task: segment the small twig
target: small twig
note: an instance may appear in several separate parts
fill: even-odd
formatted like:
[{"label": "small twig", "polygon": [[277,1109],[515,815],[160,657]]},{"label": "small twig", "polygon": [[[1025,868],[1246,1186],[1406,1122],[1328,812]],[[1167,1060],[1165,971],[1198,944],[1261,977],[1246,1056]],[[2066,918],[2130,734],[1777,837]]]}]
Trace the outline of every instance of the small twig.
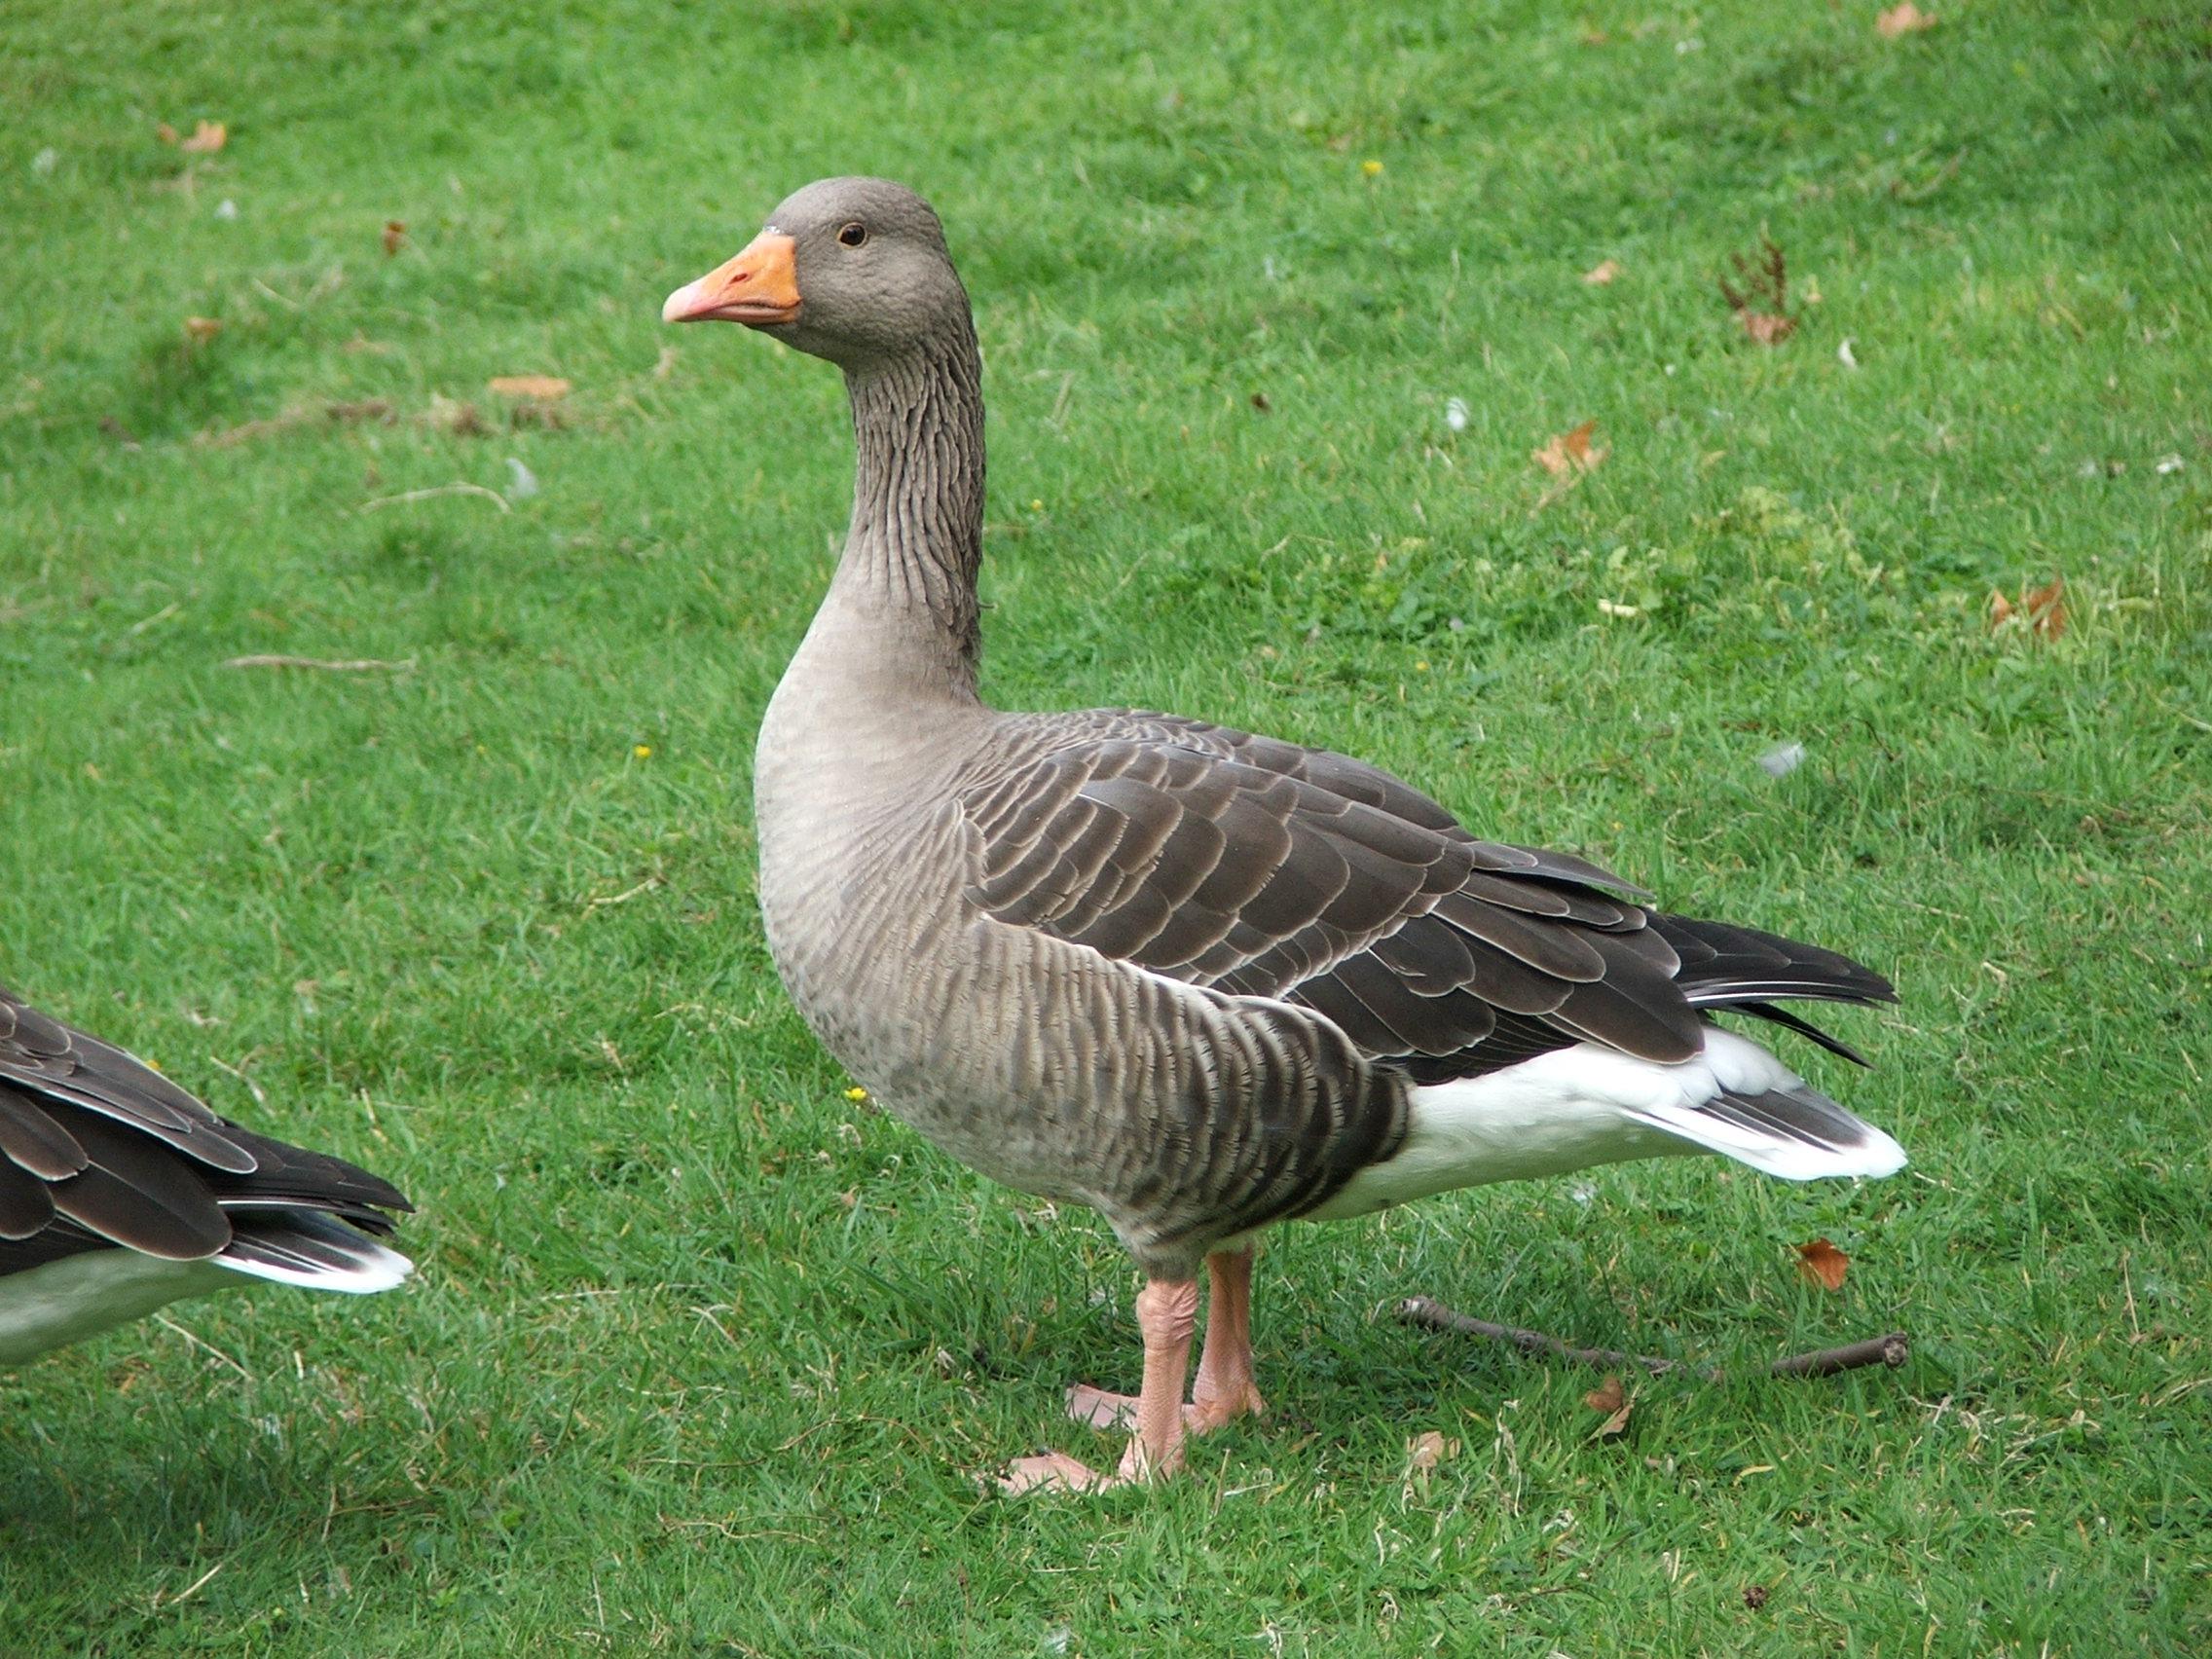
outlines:
[{"label": "small twig", "polygon": [[155,1321],[192,1346],[201,1349],[228,1366],[248,1382],[254,1381],[253,1375],[238,1361],[185,1328],[175,1323],[165,1314],[155,1313]]},{"label": "small twig", "polygon": [[1641,1356],[1610,1349],[1577,1347],[1545,1333],[1504,1325],[1460,1314],[1426,1297],[1413,1297],[1401,1303],[1396,1312],[1403,1322],[1505,1342],[1530,1353],[1546,1352],[1596,1368],[1638,1366],[1654,1375],[1664,1375],[1680,1368],[1681,1362],[1663,1358]]},{"label": "small twig", "polygon": [[[1399,1304],[1396,1312],[1402,1322],[1504,1342],[1529,1353],[1548,1353],[1596,1368],[1637,1367],[1655,1377],[1685,1370],[1711,1383],[1727,1382],[1725,1371],[1688,1366],[1681,1361],[1599,1348],[1578,1347],[1542,1332],[1500,1324],[1460,1314],[1426,1297],[1413,1297]],[[1902,1366],[1909,1357],[1909,1339],[1904,1332],[1892,1332],[1861,1342],[1783,1358],[1765,1368],[1764,1376],[1816,1378],[1878,1364],[1893,1368]]]},{"label": "small twig", "polygon": [[363,502],[357,510],[365,513],[392,504],[398,504],[446,496],[464,495],[479,497],[495,503],[503,514],[512,512],[511,504],[500,494],[483,486],[467,482],[456,482],[451,484],[415,490]]},{"label": "small twig", "polygon": [[1772,1362],[1767,1369],[1768,1376],[1819,1378],[1878,1364],[1894,1370],[1904,1365],[1910,1356],[1909,1339],[1904,1332],[1895,1331],[1855,1343],[1788,1357]]},{"label": "small twig", "polygon": [[244,1056],[241,1064],[234,1066],[210,1052],[207,1056],[210,1062],[239,1080],[249,1091],[257,1106],[266,1107],[267,1099],[265,1092],[248,1075],[246,1069],[260,1052],[258,1046]]},{"label": "small twig", "polygon": [[171,1606],[177,1605],[192,1598],[222,1570],[225,1564],[218,1562],[184,1591],[172,1597],[167,1597],[166,1591],[157,1591],[153,1605],[158,1609],[165,1604]]},{"label": "small twig", "polygon": [[626,891],[613,896],[596,897],[588,901],[584,908],[587,914],[601,907],[622,904],[662,885],[664,879],[657,875],[652,875]]},{"label": "small twig", "polygon": [[282,654],[254,654],[226,659],[221,666],[232,669],[280,668],[345,673],[377,672],[413,672],[417,659],[320,659]]}]

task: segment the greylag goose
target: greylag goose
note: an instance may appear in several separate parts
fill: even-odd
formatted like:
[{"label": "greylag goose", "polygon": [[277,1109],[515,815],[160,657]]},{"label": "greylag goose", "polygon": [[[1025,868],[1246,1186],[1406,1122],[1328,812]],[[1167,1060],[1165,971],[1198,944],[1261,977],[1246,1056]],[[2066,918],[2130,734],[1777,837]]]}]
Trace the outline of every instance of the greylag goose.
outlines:
[{"label": "greylag goose", "polygon": [[[1627,896],[1651,897],[1578,857],[1479,839],[1415,788],[1364,761],[1176,716],[1120,710],[1013,715],[985,706],[977,689],[985,420],[972,310],[933,210],[909,190],[883,180],[839,177],[801,188],[736,257],[668,297],[665,321],[741,321],[844,371],[858,453],[850,532],[829,592],[763,715],[756,760],[760,905],[774,960],[793,1002],[827,1048],[875,1098],[948,1153],[1012,1188],[1098,1209],[1141,1271],[1142,1385],[1134,1398],[1071,1388],[1071,1416],[1135,1429],[1115,1476],[1054,1453],[1015,1462],[1006,1485],[1093,1488],[1177,1469],[1185,1436],[1259,1410],[1248,1326],[1255,1235],[1280,1220],[1348,1217],[1451,1189],[1666,1154],[1717,1153],[1785,1179],[1886,1175],[1903,1164],[1902,1150],[1712,1015],[1726,1008],[1851,1052],[1775,1000],[1894,1001],[1888,981],[1846,957],[1758,931],[1660,913]],[[1211,1282],[1206,1330],[1190,1404],[1182,1402],[1203,1266]]]},{"label": "greylag goose", "polygon": [[396,1188],[348,1162],[242,1130],[129,1053],[41,1014],[0,986],[0,1366],[17,1363],[151,1312],[181,1297],[259,1280],[361,1294],[395,1287],[413,1269],[408,1259],[378,1241],[393,1230],[386,1212],[411,1208]]}]

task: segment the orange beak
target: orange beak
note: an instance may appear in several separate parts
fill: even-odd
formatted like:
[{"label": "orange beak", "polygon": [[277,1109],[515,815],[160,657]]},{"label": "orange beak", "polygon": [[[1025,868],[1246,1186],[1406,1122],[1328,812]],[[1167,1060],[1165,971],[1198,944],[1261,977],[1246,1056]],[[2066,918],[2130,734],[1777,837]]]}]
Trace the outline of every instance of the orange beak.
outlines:
[{"label": "orange beak", "polygon": [[672,293],[663,305],[663,321],[727,320],[756,324],[789,323],[796,318],[801,305],[793,262],[794,242],[791,237],[771,231],[761,233],[738,255],[705,276]]}]

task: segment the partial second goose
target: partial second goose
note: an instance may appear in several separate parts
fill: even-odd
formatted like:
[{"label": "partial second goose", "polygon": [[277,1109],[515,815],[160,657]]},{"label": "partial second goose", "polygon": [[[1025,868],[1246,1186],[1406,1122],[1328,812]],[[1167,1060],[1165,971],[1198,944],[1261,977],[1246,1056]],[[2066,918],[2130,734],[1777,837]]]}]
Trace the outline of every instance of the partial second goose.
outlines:
[{"label": "partial second goose", "polygon": [[147,1314],[180,1298],[259,1281],[359,1294],[393,1288],[409,1275],[413,1264],[382,1241],[393,1232],[390,1214],[411,1208],[396,1187],[341,1159],[289,1145],[234,1124],[132,1055],[41,1013],[0,986],[0,1365],[12,1365]]}]

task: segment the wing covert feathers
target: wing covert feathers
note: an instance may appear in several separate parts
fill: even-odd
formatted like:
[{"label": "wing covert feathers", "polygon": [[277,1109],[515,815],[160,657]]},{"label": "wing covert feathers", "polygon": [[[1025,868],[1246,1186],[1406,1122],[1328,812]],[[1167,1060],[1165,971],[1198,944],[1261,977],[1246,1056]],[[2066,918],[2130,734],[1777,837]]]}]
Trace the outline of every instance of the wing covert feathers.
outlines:
[{"label": "wing covert feathers", "polygon": [[1550,1050],[1589,1040],[1652,1062],[1680,1062],[1702,1051],[1709,1010],[1731,1008],[1788,1026],[1846,1055],[1852,1052],[1772,1000],[1885,1001],[1895,995],[1885,978],[1841,955],[1758,931],[1663,914],[1620,895],[1641,892],[1577,856],[1474,839],[1440,805],[1391,775],[1348,757],[1172,717],[1098,711],[1015,719],[1013,763],[966,790],[959,804],[977,847],[966,896],[985,914],[1198,986],[1304,1005],[1338,1025],[1367,1058],[1397,1064],[1422,1083],[1483,1074]]}]

